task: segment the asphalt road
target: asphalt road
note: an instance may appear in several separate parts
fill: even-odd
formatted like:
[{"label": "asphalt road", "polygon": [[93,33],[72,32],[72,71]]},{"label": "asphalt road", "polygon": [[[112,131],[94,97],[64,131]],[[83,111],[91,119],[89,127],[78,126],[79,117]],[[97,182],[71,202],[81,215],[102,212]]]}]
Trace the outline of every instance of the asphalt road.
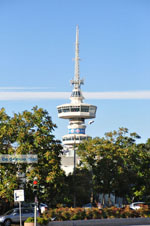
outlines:
[{"label": "asphalt road", "polygon": [[59,221],[49,222],[48,226],[138,226],[136,225],[145,226],[150,226],[150,218],[116,218],[114,219],[109,219],[91,220],[85,220],[67,221]]}]

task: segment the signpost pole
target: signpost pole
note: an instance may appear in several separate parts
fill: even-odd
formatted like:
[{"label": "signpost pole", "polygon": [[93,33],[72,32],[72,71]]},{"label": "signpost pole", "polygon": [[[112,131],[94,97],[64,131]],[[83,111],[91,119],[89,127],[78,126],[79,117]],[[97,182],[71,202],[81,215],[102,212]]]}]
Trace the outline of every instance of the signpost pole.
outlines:
[{"label": "signpost pole", "polygon": [[22,226],[22,222],[21,213],[21,202],[19,200],[19,208],[20,220],[20,226]]},{"label": "signpost pole", "polygon": [[35,200],[34,213],[34,226],[36,226],[37,222],[37,198],[35,196]]},{"label": "signpost pole", "polygon": [[19,202],[19,207],[20,221],[20,226],[22,226],[21,210],[21,201],[24,201],[24,190],[14,190],[14,200],[15,202]]}]

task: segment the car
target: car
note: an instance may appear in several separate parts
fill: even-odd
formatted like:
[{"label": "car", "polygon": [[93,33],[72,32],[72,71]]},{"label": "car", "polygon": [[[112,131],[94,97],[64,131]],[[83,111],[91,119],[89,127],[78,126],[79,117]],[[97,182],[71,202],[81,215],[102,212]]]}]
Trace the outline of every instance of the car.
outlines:
[{"label": "car", "polygon": [[143,202],[136,202],[132,203],[129,205],[130,209],[137,210],[141,208],[145,203]]},{"label": "car", "polygon": [[[42,213],[46,210],[48,209],[48,205],[43,203],[39,203],[37,206],[37,211],[38,209],[40,213]],[[23,202],[22,205],[22,207],[30,208],[34,208],[35,207],[35,203],[29,203]],[[16,204],[17,206],[14,206],[18,208],[18,203]]]},{"label": "car", "polygon": [[[20,213],[19,208],[15,208],[13,209],[12,209],[8,211],[4,214],[0,216],[0,224],[6,226],[10,226],[13,222],[13,224],[15,223],[19,223],[20,221]],[[32,208],[26,208],[22,207],[21,210],[21,219],[23,223],[28,217],[34,217],[34,209]],[[39,216],[39,214],[37,211],[37,216]]]},{"label": "car", "polygon": [[84,204],[82,207],[82,208],[87,209],[91,208],[96,207],[96,204],[94,203],[86,203],[88,204]]},{"label": "car", "polygon": [[85,204],[81,207],[87,209],[89,208],[92,208],[92,204],[90,203],[86,203],[88,204]]}]

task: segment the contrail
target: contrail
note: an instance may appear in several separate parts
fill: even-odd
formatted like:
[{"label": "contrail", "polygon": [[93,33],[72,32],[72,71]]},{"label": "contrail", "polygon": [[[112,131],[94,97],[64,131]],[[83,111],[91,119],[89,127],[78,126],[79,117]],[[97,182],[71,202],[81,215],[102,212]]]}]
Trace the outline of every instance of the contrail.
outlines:
[{"label": "contrail", "polygon": [[55,88],[53,87],[0,87],[0,91],[3,90],[37,90],[50,89]]},{"label": "contrail", "polygon": [[[54,99],[67,99],[70,97],[71,93],[71,92],[31,92],[33,91],[29,92],[28,91],[24,92],[19,91],[17,92],[1,92],[0,90],[0,100],[2,101],[29,100]],[[85,99],[109,99],[107,100],[116,99],[139,99],[150,99],[150,92],[149,90],[147,91],[132,91],[114,92],[83,92],[83,97],[84,95]]]}]

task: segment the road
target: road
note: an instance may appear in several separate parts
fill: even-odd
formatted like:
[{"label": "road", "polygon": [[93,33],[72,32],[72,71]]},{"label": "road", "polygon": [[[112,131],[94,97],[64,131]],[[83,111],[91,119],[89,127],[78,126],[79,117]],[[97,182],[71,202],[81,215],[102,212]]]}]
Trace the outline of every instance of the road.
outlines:
[{"label": "road", "polygon": [[144,226],[150,226],[150,218],[116,218],[118,219],[114,218],[116,219],[107,219],[85,220],[67,221],[59,221],[49,222],[48,226],[139,226],[137,225]]}]

